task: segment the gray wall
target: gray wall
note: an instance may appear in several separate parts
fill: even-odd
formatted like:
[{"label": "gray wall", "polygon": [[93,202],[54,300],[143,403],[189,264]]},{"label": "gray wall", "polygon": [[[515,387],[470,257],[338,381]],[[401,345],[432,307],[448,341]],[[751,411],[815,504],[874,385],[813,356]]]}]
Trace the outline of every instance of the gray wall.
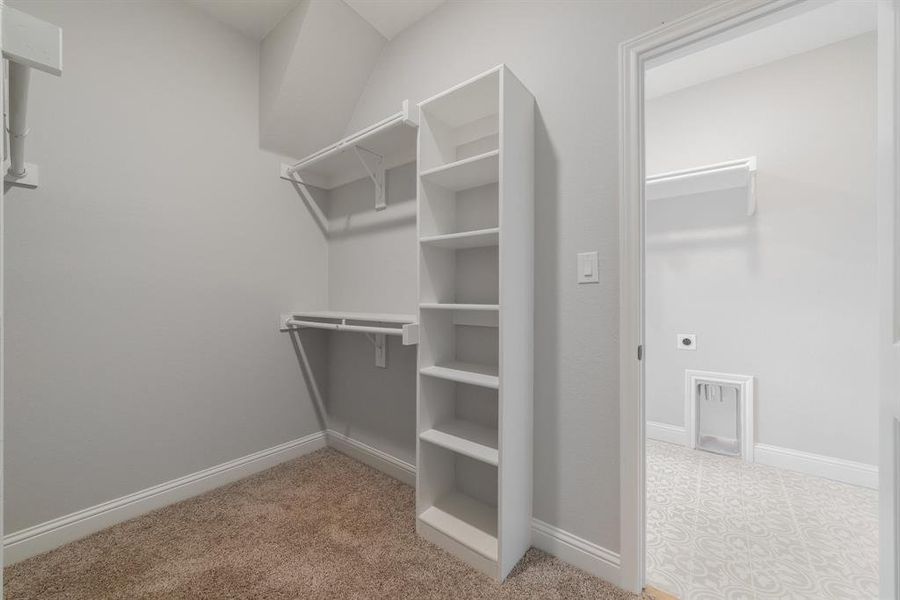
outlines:
[{"label": "gray wall", "polygon": [[[374,187],[369,179],[358,180],[329,192],[327,204],[329,227],[328,285],[330,307],[335,310],[416,314],[417,310],[416,165],[412,163],[387,171],[387,209],[374,212]],[[398,337],[388,337],[387,369],[375,367],[373,346],[363,335],[339,333],[330,335],[327,396],[329,428],[415,465],[416,415],[416,346],[403,346]]]},{"label": "gray wall", "polygon": [[[326,241],[294,190],[278,177],[278,157],[258,151],[258,47],[181,2],[12,2],[11,4],[64,28],[65,72],[62,79],[33,75],[27,159],[41,166],[41,187],[36,190],[11,189],[6,196],[6,532],[10,532],[320,430],[290,339],[277,331],[278,314],[295,307],[323,308],[327,302]],[[309,344],[324,348],[312,335]]]},{"label": "gray wall", "polygon": [[[757,376],[756,442],[877,465],[876,315],[875,178],[875,35],[868,34],[647,101],[647,172],[652,174],[756,155],[759,166],[757,181],[758,214],[743,217],[743,197],[720,193],[651,201],[647,206],[647,420],[684,425],[684,369],[700,369]],[[697,351],[685,352],[675,348],[676,333],[697,333]]]},{"label": "gray wall", "polygon": [[[385,45],[346,132],[350,133],[395,112],[403,98],[416,103],[500,63],[506,63],[537,99],[535,198],[536,202],[535,429],[535,466],[534,516],[615,551],[619,548],[618,327],[617,105],[618,43],[706,4],[699,1],[511,2],[454,1],[446,3]],[[586,250],[600,250],[601,285],[576,286],[575,254]],[[391,262],[416,253],[400,243],[377,254],[356,257],[354,269],[393,268]],[[409,418],[409,433],[383,443],[397,446],[412,444],[413,418]],[[414,241],[414,223],[408,223],[405,235],[391,229],[383,234]],[[406,371],[414,377],[414,353],[408,353]],[[392,369],[400,367],[396,353],[390,357]],[[340,268],[332,255],[330,273]],[[339,297],[332,282],[332,305]],[[393,294],[405,286],[376,293]]]}]

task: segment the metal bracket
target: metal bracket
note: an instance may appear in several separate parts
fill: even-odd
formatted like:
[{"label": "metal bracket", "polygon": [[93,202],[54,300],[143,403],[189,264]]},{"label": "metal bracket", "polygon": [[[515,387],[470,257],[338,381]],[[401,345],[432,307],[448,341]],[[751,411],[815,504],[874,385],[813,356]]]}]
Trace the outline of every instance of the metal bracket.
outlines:
[{"label": "metal bracket", "polygon": [[[359,146],[354,145],[353,150],[368,174],[375,187],[375,211],[385,210],[386,206],[385,172],[383,156]],[[374,165],[370,166],[366,161],[361,152],[365,153],[374,158]]]},{"label": "metal bracket", "polygon": [[386,368],[387,352],[387,343],[385,334],[368,334],[367,332],[366,336],[373,345],[375,352],[375,366],[381,368]]}]

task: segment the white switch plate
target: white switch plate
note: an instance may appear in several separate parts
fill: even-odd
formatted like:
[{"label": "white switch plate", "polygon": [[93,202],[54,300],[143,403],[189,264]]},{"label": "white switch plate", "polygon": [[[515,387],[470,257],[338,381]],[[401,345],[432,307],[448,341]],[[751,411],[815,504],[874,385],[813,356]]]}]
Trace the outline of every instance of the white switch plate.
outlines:
[{"label": "white switch plate", "polygon": [[595,250],[594,252],[579,253],[577,256],[577,281],[579,284],[590,283],[599,283],[599,273],[598,254]]},{"label": "white switch plate", "polygon": [[677,334],[676,339],[676,346],[678,349],[691,351],[696,350],[696,334]]}]

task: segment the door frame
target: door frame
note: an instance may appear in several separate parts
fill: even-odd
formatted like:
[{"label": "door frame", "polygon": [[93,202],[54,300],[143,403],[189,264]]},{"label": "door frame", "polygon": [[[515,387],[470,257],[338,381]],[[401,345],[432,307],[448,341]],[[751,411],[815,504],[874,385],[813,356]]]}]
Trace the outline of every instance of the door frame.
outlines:
[{"label": "door frame", "polygon": [[[620,585],[628,591],[639,592],[645,584],[645,467],[644,371],[642,358],[644,341],[644,130],[644,71],[648,63],[690,52],[705,44],[713,45],[720,35],[741,33],[808,9],[810,0],[728,0],[710,6],[622,43],[619,49],[619,92],[620,196],[619,200],[620,416]],[[885,63],[890,62],[888,72],[893,78],[890,86],[878,85],[879,116],[883,106],[893,107],[892,115],[899,115],[895,58],[900,41],[894,30],[900,31],[900,13],[895,0],[877,0],[879,4],[878,19],[880,81]],[[885,567],[896,566],[898,528],[894,524],[897,508],[896,483],[891,476],[889,491],[882,491],[880,533],[885,540],[881,547],[881,599],[899,599],[897,573],[885,572]],[[897,137],[892,118],[887,143],[879,143],[879,181],[889,181],[890,185],[882,185],[878,195],[880,228],[886,221],[899,229],[894,212],[896,193]],[[897,383],[881,377],[882,405],[892,404],[886,399],[894,397]],[[887,345],[880,344],[882,371],[894,363]],[[885,45],[880,42],[885,33],[890,34],[889,61],[884,60]],[[894,276],[893,267],[888,271],[881,267],[879,280]],[[883,323],[881,329],[894,330],[893,323]],[[882,489],[885,482],[884,473],[897,470],[882,468]],[[893,296],[887,295],[888,304],[893,306]],[[895,288],[892,280],[883,290]]]}]

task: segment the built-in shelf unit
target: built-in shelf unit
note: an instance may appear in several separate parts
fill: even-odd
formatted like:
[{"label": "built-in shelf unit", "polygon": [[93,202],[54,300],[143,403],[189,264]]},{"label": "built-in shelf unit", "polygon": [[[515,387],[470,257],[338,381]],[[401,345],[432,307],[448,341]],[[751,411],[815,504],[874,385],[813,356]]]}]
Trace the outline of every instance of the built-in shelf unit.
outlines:
[{"label": "built-in shelf unit", "polygon": [[372,179],[375,190],[375,209],[380,210],[386,207],[385,171],[414,161],[416,157],[416,136],[418,121],[415,108],[410,109],[408,101],[403,101],[400,111],[368,127],[342,139],[320,150],[293,164],[282,163],[280,176],[296,183],[329,190],[365,177]]},{"label": "built-in shelf unit", "polygon": [[419,298],[417,490],[417,532],[501,582],[529,548],[531,532],[533,363],[533,241],[534,99],[507,67],[500,66],[419,104],[418,165]]},{"label": "built-in shelf unit", "polygon": [[756,209],[755,181],[757,166],[756,156],[648,176],[645,181],[645,198],[649,201],[717,191],[742,188],[746,190],[746,215],[752,216]]}]

